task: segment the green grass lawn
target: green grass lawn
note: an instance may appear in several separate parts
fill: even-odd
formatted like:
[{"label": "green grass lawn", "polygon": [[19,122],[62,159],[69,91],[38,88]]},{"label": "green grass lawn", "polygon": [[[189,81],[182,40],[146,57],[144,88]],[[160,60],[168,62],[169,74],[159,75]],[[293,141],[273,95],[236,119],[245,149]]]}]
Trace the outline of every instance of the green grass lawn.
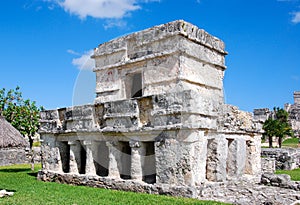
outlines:
[{"label": "green grass lawn", "polygon": [[282,144],[282,147],[288,147],[297,148],[298,147],[298,143],[299,139],[297,138],[291,138],[284,140]]},{"label": "green grass lawn", "polygon": [[206,204],[211,205],[224,204],[222,203],[207,201],[199,201],[194,199],[180,198],[166,196],[145,194],[110,190],[80,186],[74,186],[63,184],[37,181],[36,178],[37,170],[41,168],[36,166],[36,170],[32,172],[29,165],[16,165],[12,166],[0,167],[0,190],[3,189],[16,192],[12,197],[0,198],[0,205],[5,204],[9,205],[13,204],[28,205],[35,204],[33,205],[44,204],[74,205],[89,204],[103,204],[107,205],[112,204],[125,204],[123,205],[132,204],[136,205],[139,204],[173,204]]},{"label": "green grass lawn", "polygon": [[290,175],[292,180],[295,181],[300,181],[300,167],[299,169],[289,170],[276,170],[276,174],[286,174]]}]

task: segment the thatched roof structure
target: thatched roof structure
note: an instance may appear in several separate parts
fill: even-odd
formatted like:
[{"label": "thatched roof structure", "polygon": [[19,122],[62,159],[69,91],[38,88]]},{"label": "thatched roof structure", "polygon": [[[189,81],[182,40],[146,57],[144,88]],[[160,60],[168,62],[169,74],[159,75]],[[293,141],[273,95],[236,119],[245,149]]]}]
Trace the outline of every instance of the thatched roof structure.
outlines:
[{"label": "thatched roof structure", "polygon": [[0,116],[0,148],[20,147],[25,147],[29,144],[28,143],[20,133],[17,129],[15,129],[9,122],[8,123],[4,117]]}]

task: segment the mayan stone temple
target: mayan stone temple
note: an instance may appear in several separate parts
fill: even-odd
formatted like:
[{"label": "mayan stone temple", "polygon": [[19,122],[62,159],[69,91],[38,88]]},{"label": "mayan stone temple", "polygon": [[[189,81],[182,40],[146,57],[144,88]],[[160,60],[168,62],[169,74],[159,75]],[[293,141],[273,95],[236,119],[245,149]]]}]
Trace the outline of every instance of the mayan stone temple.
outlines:
[{"label": "mayan stone temple", "polygon": [[96,93],[94,104],[43,111],[41,115],[41,123],[40,132],[42,141],[42,169],[38,176],[41,180],[133,191],[194,197],[199,187],[209,184],[238,180],[260,181],[261,171],[260,166],[260,144],[261,134],[250,113],[239,111],[238,108],[224,103],[223,82],[226,52],[222,41],[189,23],[179,20],[127,35],[102,44],[95,48],[92,57],[95,61]]}]

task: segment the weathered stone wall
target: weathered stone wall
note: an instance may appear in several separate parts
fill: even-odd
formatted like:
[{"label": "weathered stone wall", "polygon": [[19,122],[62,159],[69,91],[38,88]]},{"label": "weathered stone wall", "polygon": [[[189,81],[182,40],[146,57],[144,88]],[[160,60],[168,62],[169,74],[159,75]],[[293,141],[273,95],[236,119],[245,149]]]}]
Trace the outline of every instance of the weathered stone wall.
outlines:
[{"label": "weathered stone wall", "polygon": [[289,121],[294,131],[294,133],[296,137],[300,137],[300,104],[299,92],[295,92],[294,95],[294,104],[285,104],[285,108],[289,114]]},{"label": "weathered stone wall", "polygon": [[26,163],[26,159],[25,148],[1,148],[0,151],[0,166],[10,165],[17,164],[22,164]]},{"label": "weathered stone wall", "polygon": [[295,169],[300,167],[300,149],[286,148],[262,148],[261,156],[266,158],[270,158],[275,160],[276,169],[285,170],[290,170]]},{"label": "weathered stone wall", "polygon": [[281,188],[290,189],[298,191],[300,191],[300,182],[298,181],[292,181],[290,175],[284,174],[265,173],[264,173],[262,176],[261,183],[262,184],[270,186],[281,187]]},{"label": "weathered stone wall", "polygon": [[[109,102],[102,104],[93,105],[62,109],[43,112],[40,131],[43,140],[44,160],[45,169],[69,172],[84,172],[82,167],[88,166],[80,163],[89,160],[81,157],[82,150],[87,152],[86,142],[114,142],[112,148],[119,150],[132,160],[134,148],[127,146],[131,152],[123,151],[116,142],[142,143],[138,148],[145,143],[152,142],[154,162],[151,168],[156,176],[156,182],[160,183],[184,185],[196,185],[207,181],[218,181],[235,180],[242,177],[253,176],[256,180],[260,180],[260,135],[254,131],[252,122],[249,113],[239,112],[236,107],[226,106],[222,120],[217,120],[216,116],[211,119],[196,112],[204,112],[196,103],[195,99],[191,97],[191,91],[178,92],[136,99]],[[126,168],[117,168],[116,174],[129,175],[131,170],[122,172]],[[116,167],[120,163],[121,157],[118,153],[114,153]],[[91,154],[94,158],[101,154],[94,147]],[[205,129],[217,130],[205,133]],[[221,130],[221,123],[224,123],[225,127]],[[79,109],[82,119],[78,118]],[[53,124],[58,125],[53,128]],[[145,106],[148,108],[146,112]]]},{"label": "weathered stone wall", "polygon": [[266,120],[272,115],[272,112],[267,108],[262,108],[260,109],[254,109],[254,118],[255,120],[263,123]]},{"label": "weathered stone wall", "polygon": [[300,105],[300,91],[296,92],[298,91],[294,92],[294,104],[296,104]]},{"label": "weathered stone wall", "polygon": [[273,158],[268,158],[262,157],[261,161],[261,165],[262,173],[274,173],[276,170],[275,161],[277,161]]},{"label": "weathered stone wall", "polygon": [[[193,90],[197,91],[202,88],[202,92],[204,99],[213,91],[216,102],[223,101],[223,79],[225,67],[225,58],[226,52],[222,41],[191,24],[183,21],[176,21],[170,23],[158,26],[125,36],[100,45],[95,50],[93,57],[96,63],[96,89],[97,96],[95,102],[100,103],[131,98],[131,89],[133,85],[130,82],[133,75],[137,73],[141,73],[142,88],[143,96],[154,95],[170,92],[176,92],[184,90]],[[209,95],[210,101],[214,100]]]},{"label": "weathered stone wall", "polygon": [[207,183],[196,186],[181,186],[162,184],[149,184],[131,180],[124,180],[112,178],[93,176],[66,174],[48,171],[40,171],[38,175],[39,180],[70,184],[77,185],[81,185],[102,188],[146,193],[153,194],[157,194],[195,198],[202,200],[213,200],[228,203],[245,205],[252,204],[272,204],[276,205],[287,204],[291,204],[300,199],[299,183],[289,181],[289,178],[285,176],[269,175],[265,175],[263,182],[268,185],[273,185],[271,186],[266,186],[244,181],[220,183]]}]

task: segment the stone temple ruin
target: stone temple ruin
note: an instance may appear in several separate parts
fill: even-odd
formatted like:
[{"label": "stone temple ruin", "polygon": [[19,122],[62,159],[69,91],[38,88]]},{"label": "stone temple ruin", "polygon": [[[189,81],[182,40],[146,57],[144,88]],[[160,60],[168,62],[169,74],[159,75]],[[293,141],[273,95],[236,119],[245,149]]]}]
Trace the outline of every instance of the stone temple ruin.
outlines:
[{"label": "stone temple ruin", "polygon": [[[284,108],[289,114],[289,122],[294,132],[295,136],[296,137],[300,137],[300,91],[295,91],[293,94],[294,100],[294,104],[285,103]],[[274,112],[272,111],[268,108],[262,108],[258,109],[254,109],[254,118],[256,121],[260,121],[262,123],[266,121],[269,117],[274,116]]]},{"label": "stone temple ruin", "polygon": [[129,190],[152,193],[179,195],[192,197],[191,188],[201,186],[206,183],[215,183],[238,180],[260,181],[260,144],[261,136],[251,114],[239,110],[235,107],[224,103],[223,82],[226,52],[222,41],[189,23],[179,20],[127,35],[99,45],[94,51],[96,81],[96,96],[94,104],[43,111],[41,115],[40,135],[42,140],[42,169],[39,173],[39,179],[46,181],[53,181],[117,189]]},{"label": "stone temple ruin", "polygon": [[288,103],[284,105],[284,109],[289,113],[289,121],[291,124],[293,131],[294,129],[295,136],[300,137],[300,91],[296,92],[294,92],[294,104],[290,104]]}]

